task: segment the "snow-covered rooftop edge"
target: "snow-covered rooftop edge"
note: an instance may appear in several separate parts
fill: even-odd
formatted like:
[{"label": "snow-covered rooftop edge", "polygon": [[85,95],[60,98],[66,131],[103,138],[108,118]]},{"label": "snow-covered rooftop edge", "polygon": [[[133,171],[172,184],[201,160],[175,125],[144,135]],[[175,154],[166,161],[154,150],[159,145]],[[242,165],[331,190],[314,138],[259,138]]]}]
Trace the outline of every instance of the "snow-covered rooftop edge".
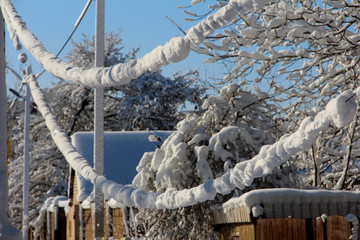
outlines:
[{"label": "snow-covered rooftop edge", "polygon": [[[37,84],[35,75],[30,75],[25,78],[30,87],[33,98],[45,120],[47,125],[56,144],[65,157],[69,164],[73,168],[86,179],[90,181],[106,195],[128,206],[135,206],[140,208],[161,209],[173,209],[181,207],[190,206],[208,200],[214,200],[216,193],[227,194],[236,188],[242,189],[252,184],[253,179],[269,174],[272,170],[288,160],[290,156],[298,152],[306,150],[314,143],[319,132],[328,128],[332,121],[339,128],[343,127],[349,124],[354,118],[357,108],[354,95],[351,91],[346,91],[330,101],[324,110],[320,112],[314,117],[309,117],[303,120],[298,130],[294,133],[290,135],[285,135],[278,141],[272,145],[266,145],[261,148],[259,154],[250,160],[239,163],[222,176],[215,179],[209,179],[204,183],[194,188],[181,190],[173,189],[169,189],[164,192],[146,192],[131,186],[125,186],[109,180],[103,176],[97,175],[86,159],[79,154],[64,131],[60,128],[47,103],[45,96]],[[360,98],[360,87],[355,92]]]},{"label": "snow-covered rooftop edge", "polygon": [[26,28],[26,24],[16,10],[9,0],[0,0],[0,6],[2,11],[10,33],[11,38],[16,49],[20,49],[19,39],[23,45],[44,68],[53,75],[70,81],[77,82],[89,87],[98,87],[100,86],[107,87],[126,84],[132,80],[137,78],[146,71],[155,71],[166,65],[184,60],[188,55],[191,48],[195,50],[205,39],[208,36],[218,29],[235,19],[240,12],[252,10],[256,9],[260,6],[265,5],[266,1],[236,0],[232,0],[224,7],[217,12],[211,15],[188,30],[185,37],[174,37],[163,46],[159,46],[143,57],[139,59],[124,63],[117,64],[110,67],[92,68],[88,69],[75,66],[58,58],[54,54],[47,51],[41,42],[37,39],[35,35]]}]

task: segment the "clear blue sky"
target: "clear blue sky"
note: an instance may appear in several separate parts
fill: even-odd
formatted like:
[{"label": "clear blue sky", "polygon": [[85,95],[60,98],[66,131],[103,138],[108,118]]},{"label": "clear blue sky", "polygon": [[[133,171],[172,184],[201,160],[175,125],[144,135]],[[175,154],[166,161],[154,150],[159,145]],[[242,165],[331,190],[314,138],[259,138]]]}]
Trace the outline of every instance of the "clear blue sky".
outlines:
[{"label": "clear blue sky", "polygon": [[[178,9],[177,6],[186,6],[190,5],[191,0],[129,0],[125,1],[117,0],[105,0],[105,7],[106,16],[105,23],[105,32],[122,30],[121,36],[126,49],[125,51],[133,48],[140,47],[139,58],[159,45],[163,45],[170,39],[175,36],[183,36],[182,32],[165,17],[170,17],[186,31],[197,22],[187,22],[183,19],[190,16],[183,13],[183,9]],[[11,0],[20,15],[27,24],[28,29],[32,31],[43,44],[47,50],[55,54],[59,51],[62,46],[73,29],[75,23],[88,0]],[[163,70],[164,75],[169,76],[175,71],[185,71],[200,68],[201,77],[204,79],[209,75],[217,74],[219,77],[223,71],[219,65],[211,64],[205,64],[202,62],[206,57],[193,53],[185,61],[167,66]],[[93,1],[85,17],[73,37],[73,40],[78,41],[81,39],[81,33],[93,36],[95,27],[95,1]],[[17,60],[18,53],[25,50],[15,51],[10,40],[7,35],[7,39],[6,48],[8,65],[18,71],[20,64]],[[34,73],[41,72],[41,66],[32,58],[28,54],[29,58],[28,63],[32,64]],[[54,81],[50,74],[45,74],[40,80],[41,86],[46,87],[49,81]],[[205,4],[198,4],[196,9],[201,13],[209,11]],[[8,75],[8,87],[14,87],[14,81],[12,77]],[[64,56],[69,51],[71,44],[67,45],[60,57]]]}]

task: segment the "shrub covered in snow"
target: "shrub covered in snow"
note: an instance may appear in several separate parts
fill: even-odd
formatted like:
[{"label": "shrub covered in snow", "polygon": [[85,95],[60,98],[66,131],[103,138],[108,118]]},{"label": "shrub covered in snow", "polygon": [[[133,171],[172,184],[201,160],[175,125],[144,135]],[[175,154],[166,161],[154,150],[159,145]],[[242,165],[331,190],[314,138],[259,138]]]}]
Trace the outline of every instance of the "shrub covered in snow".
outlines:
[{"label": "shrub covered in snow", "polygon": [[[132,183],[136,186],[147,191],[163,191],[174,188],[179,190],[191,188],[224,174],[237,163],[251,158],[256,155],[262,145],[273,143],[278,131],[277,126],[272,116],[272,106],[263,99],[242,89],[240,85],[232,84],[223,88],[217,96],[210,97],[205,100],[199,113],[191,113],[177,125],[177,130],[155,151],[144,155],[137,168],[138,174]],[[185,237],[189,239],[216,239],[217,235],[211,226],[211,217],[207,214],[211,205],[221,203],[233,196],[240,194],[240,190],[236,189],[227,195],[217,195],[214,201],[209,201],[190,207],[180,208],[176,210],[150,210],[140,209],[137,216],[138,224],[142,224],[147,237],[151,239],[180,239]],[[285,166],[275,170],[273,174],[261,179],[256,179],[252,185],[242,191],[247,191],[254,188],[271,187],[293,187],[297,184],[290,168]],[[161,219],[169,219],[162,222]]]}]

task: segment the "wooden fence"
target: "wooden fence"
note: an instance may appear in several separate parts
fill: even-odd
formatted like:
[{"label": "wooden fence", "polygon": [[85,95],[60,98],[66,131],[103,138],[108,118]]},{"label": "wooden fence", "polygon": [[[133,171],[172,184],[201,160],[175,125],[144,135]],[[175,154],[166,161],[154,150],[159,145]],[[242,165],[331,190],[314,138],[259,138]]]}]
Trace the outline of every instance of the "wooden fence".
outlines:
[{"label": "wooden fence", "polygon": [[270,219],[264,218],[255,219],[250,223],[239,223],[223,224],[216,227],[220,232],[221,240],[283,240],[348,240],[351,235],[351,223],[348,222],[344,216],[330,216],[324,221],[320,218],[312,219],[290,218],[274,218]]}]

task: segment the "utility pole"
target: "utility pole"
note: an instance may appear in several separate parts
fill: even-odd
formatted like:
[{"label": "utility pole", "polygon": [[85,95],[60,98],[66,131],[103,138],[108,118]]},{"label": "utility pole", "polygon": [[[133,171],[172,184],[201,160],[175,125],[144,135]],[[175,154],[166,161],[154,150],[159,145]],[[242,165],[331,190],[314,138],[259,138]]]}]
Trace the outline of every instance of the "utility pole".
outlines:
[{"label": "utility pole", "polygon": [[21,232],[13,227],[11,225],[8,218],[8,211],[9,207],[8,202],[8,177],[7,154],[7,111],[8,107],[7,98],[7,93],[5,73],[5,69],[6,65],[5,60],[5,24],[2,13],[0,10],[0,207],[0,233],[1,239],[16,240],[21,239]]},{"label": "utility pole", "polygon": [[[94,169],[98,175],[104,175],[104,106],[104,87],[96,87],[95,90],[95,98],[94,102],[95,106],[94,137]],[[104,33],[105,11],[105,4],[104,0],[96,0],[96,11],[95,34],[95,67],[104,67]],[[98,239],[96,238],[104,237],[104,196],[101,190],[96,188],[94,184],[95,202],[93,209],[93,222],[93,233],[96,235],[92,237]]]},{"label": "utility pole", "polygon": [[30,89],[28,85],[29,84],[25,84],[26,90],[25,97],[24,95],[25,108],[24,131],[24,152],[23,175],[23,224],[22,228],[23,236],[23,240],[28,240],[29,238],[29,230],[28,226],[29,226],[28,220],[29,198],[29,163],[30,159],[29,152],[29,142],[30,120]]}]

